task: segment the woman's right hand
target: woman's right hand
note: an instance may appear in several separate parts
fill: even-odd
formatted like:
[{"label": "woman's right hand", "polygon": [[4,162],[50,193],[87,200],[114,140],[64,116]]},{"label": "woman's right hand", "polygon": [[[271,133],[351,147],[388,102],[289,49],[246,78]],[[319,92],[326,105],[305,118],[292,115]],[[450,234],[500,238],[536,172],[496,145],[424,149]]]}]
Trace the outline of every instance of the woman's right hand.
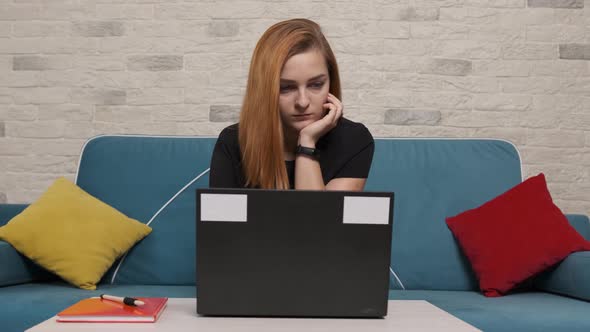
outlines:
[{"label": "woman's right hand", "polygon": [[299,144],[306,147],[314,147],[318,140],[329,131],[336,127],[338,120],[342,117],[343,111],[343,106],[339,99],[330,93],[328,93],[327,102],[322,106],[330,111],[321,119],[310,124],[302,129],[299,134]]}]

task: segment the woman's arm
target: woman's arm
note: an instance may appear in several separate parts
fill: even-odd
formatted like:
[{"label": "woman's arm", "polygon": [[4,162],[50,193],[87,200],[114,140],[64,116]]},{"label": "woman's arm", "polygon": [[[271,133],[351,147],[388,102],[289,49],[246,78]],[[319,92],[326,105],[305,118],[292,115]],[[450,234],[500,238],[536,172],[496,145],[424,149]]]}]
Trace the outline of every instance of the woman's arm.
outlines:
[{"label": "woman's arm", "polygon": [[[297,154],[295,160],[295,189],[300,190],[327,190],[324,184],[319,161],[310,156],[301,154]],[[327,132],[336,126],[339,119],[342,115],[342,106],[338,107],[330,103],[331,107],[328,113],[320,120],[315,122],[301,130],[298,142],[298,145],[310,148],[316,148],[316,142]]]},{"label": "woman's arm", "polygon": [[[372,143],[352,159],[344,169],[342,175],[332,180],[326,185],[324,185],[322,174],[319,161],[310,156],[300,154],[296,155],[295,162],[295,189],[304,190],[331,190],[362,191],[366,182],[366,177],[362,178],[355,177],[364,167],[368,159],[369,167],[372,159],[374,146]],[[303,129],[300,133],[298,144],[305,147],[314,148],[318,139],[328,131],[336,127],[338,120],[342,117],[343,109],[342,103],[334,96],[330,94],[328,97],[328,102],[323,106],[331,108],[324,118]]]},{"label": "woman's arm", "polygon": [[366,178],[337,178],[333,179],[326,185],[324,185],[323,179],[319,162],[311,157],[304,155],[299,155],[296,157],[295,176],[295,189],[306,190],[332,190],[355,191],[362,191],[366,182]]},{"label": "woman's arm", "polygon": [[354,191],[363,191],[366,182],[366,178],[335,178],[330,181],[326,186],[326,190],[333,190]]},{"label": "woman's arm", "polygon": [[[319,161],[314,159],[310,156],[298,154],[295,159],[295,189],[302,190],[326,190],[327,188],[324,184]],[[306,147],[315,148],[315,143],[307,142],[309,143],[300,142],[301,145]]]},{"label": "woman's arm", "polygon": [[346,163],[338,172],[332,180],[327,184],[328,190],[342,190],[361,191],[363,190],[371,167],[375,146],[373,138],[367,130],[364,138],[356,137],[361,141],[368,141],[369,143],[357,153],[349,159]]}]

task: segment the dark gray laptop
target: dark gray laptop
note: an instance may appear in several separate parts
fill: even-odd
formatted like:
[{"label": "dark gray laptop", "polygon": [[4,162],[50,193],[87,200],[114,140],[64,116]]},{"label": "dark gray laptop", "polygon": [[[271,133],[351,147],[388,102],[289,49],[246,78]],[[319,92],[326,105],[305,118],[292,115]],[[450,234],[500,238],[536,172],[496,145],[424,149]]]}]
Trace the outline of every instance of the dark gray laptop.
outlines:
[{"label": "dark gray laptop", "polygon": [[243,316],[326,317],[384,317],[387,313],[393,211],[393,193],[376,192],[314,191],[236,189],[197,189],[196,261],[197,313],[203,315]]}]

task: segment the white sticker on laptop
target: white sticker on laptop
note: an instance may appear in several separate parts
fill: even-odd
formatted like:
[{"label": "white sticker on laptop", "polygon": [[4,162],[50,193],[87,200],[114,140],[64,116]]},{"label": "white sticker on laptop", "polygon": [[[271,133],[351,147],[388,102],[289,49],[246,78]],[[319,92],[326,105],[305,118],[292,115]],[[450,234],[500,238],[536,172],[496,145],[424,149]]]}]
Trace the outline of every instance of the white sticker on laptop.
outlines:
[{"label": "white sticker on laptop", "polygon": [[247,222],[247,195],[241,194],[201,194],[201,203],[200,207],[201,215],[201,221],[241,222]]},{"label": "white sticker on laptop", "polygon": [[390,197],[373,197],[351,196],[344,196],[343,223],[346,224],[380,224],[387,225],[389,221]]}]

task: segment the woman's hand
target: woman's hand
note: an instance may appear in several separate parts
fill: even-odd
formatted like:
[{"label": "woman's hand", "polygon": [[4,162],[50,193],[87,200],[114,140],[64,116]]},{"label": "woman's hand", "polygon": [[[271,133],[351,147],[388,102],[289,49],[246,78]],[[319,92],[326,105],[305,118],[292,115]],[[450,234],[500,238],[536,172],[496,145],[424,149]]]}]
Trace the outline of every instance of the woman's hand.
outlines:
[{"label": "woman's hand", "polygon": [[329,109],[328,113],[323,118],[308,125],[301,130],[299,134],[299,140],[298,144],[308,147],[315,147],[315,145],[320,138],[336,126],[343,113],[343,106],[340,100],[330,93],[328,93],[327,101],[323,106],[324,108]]}]

